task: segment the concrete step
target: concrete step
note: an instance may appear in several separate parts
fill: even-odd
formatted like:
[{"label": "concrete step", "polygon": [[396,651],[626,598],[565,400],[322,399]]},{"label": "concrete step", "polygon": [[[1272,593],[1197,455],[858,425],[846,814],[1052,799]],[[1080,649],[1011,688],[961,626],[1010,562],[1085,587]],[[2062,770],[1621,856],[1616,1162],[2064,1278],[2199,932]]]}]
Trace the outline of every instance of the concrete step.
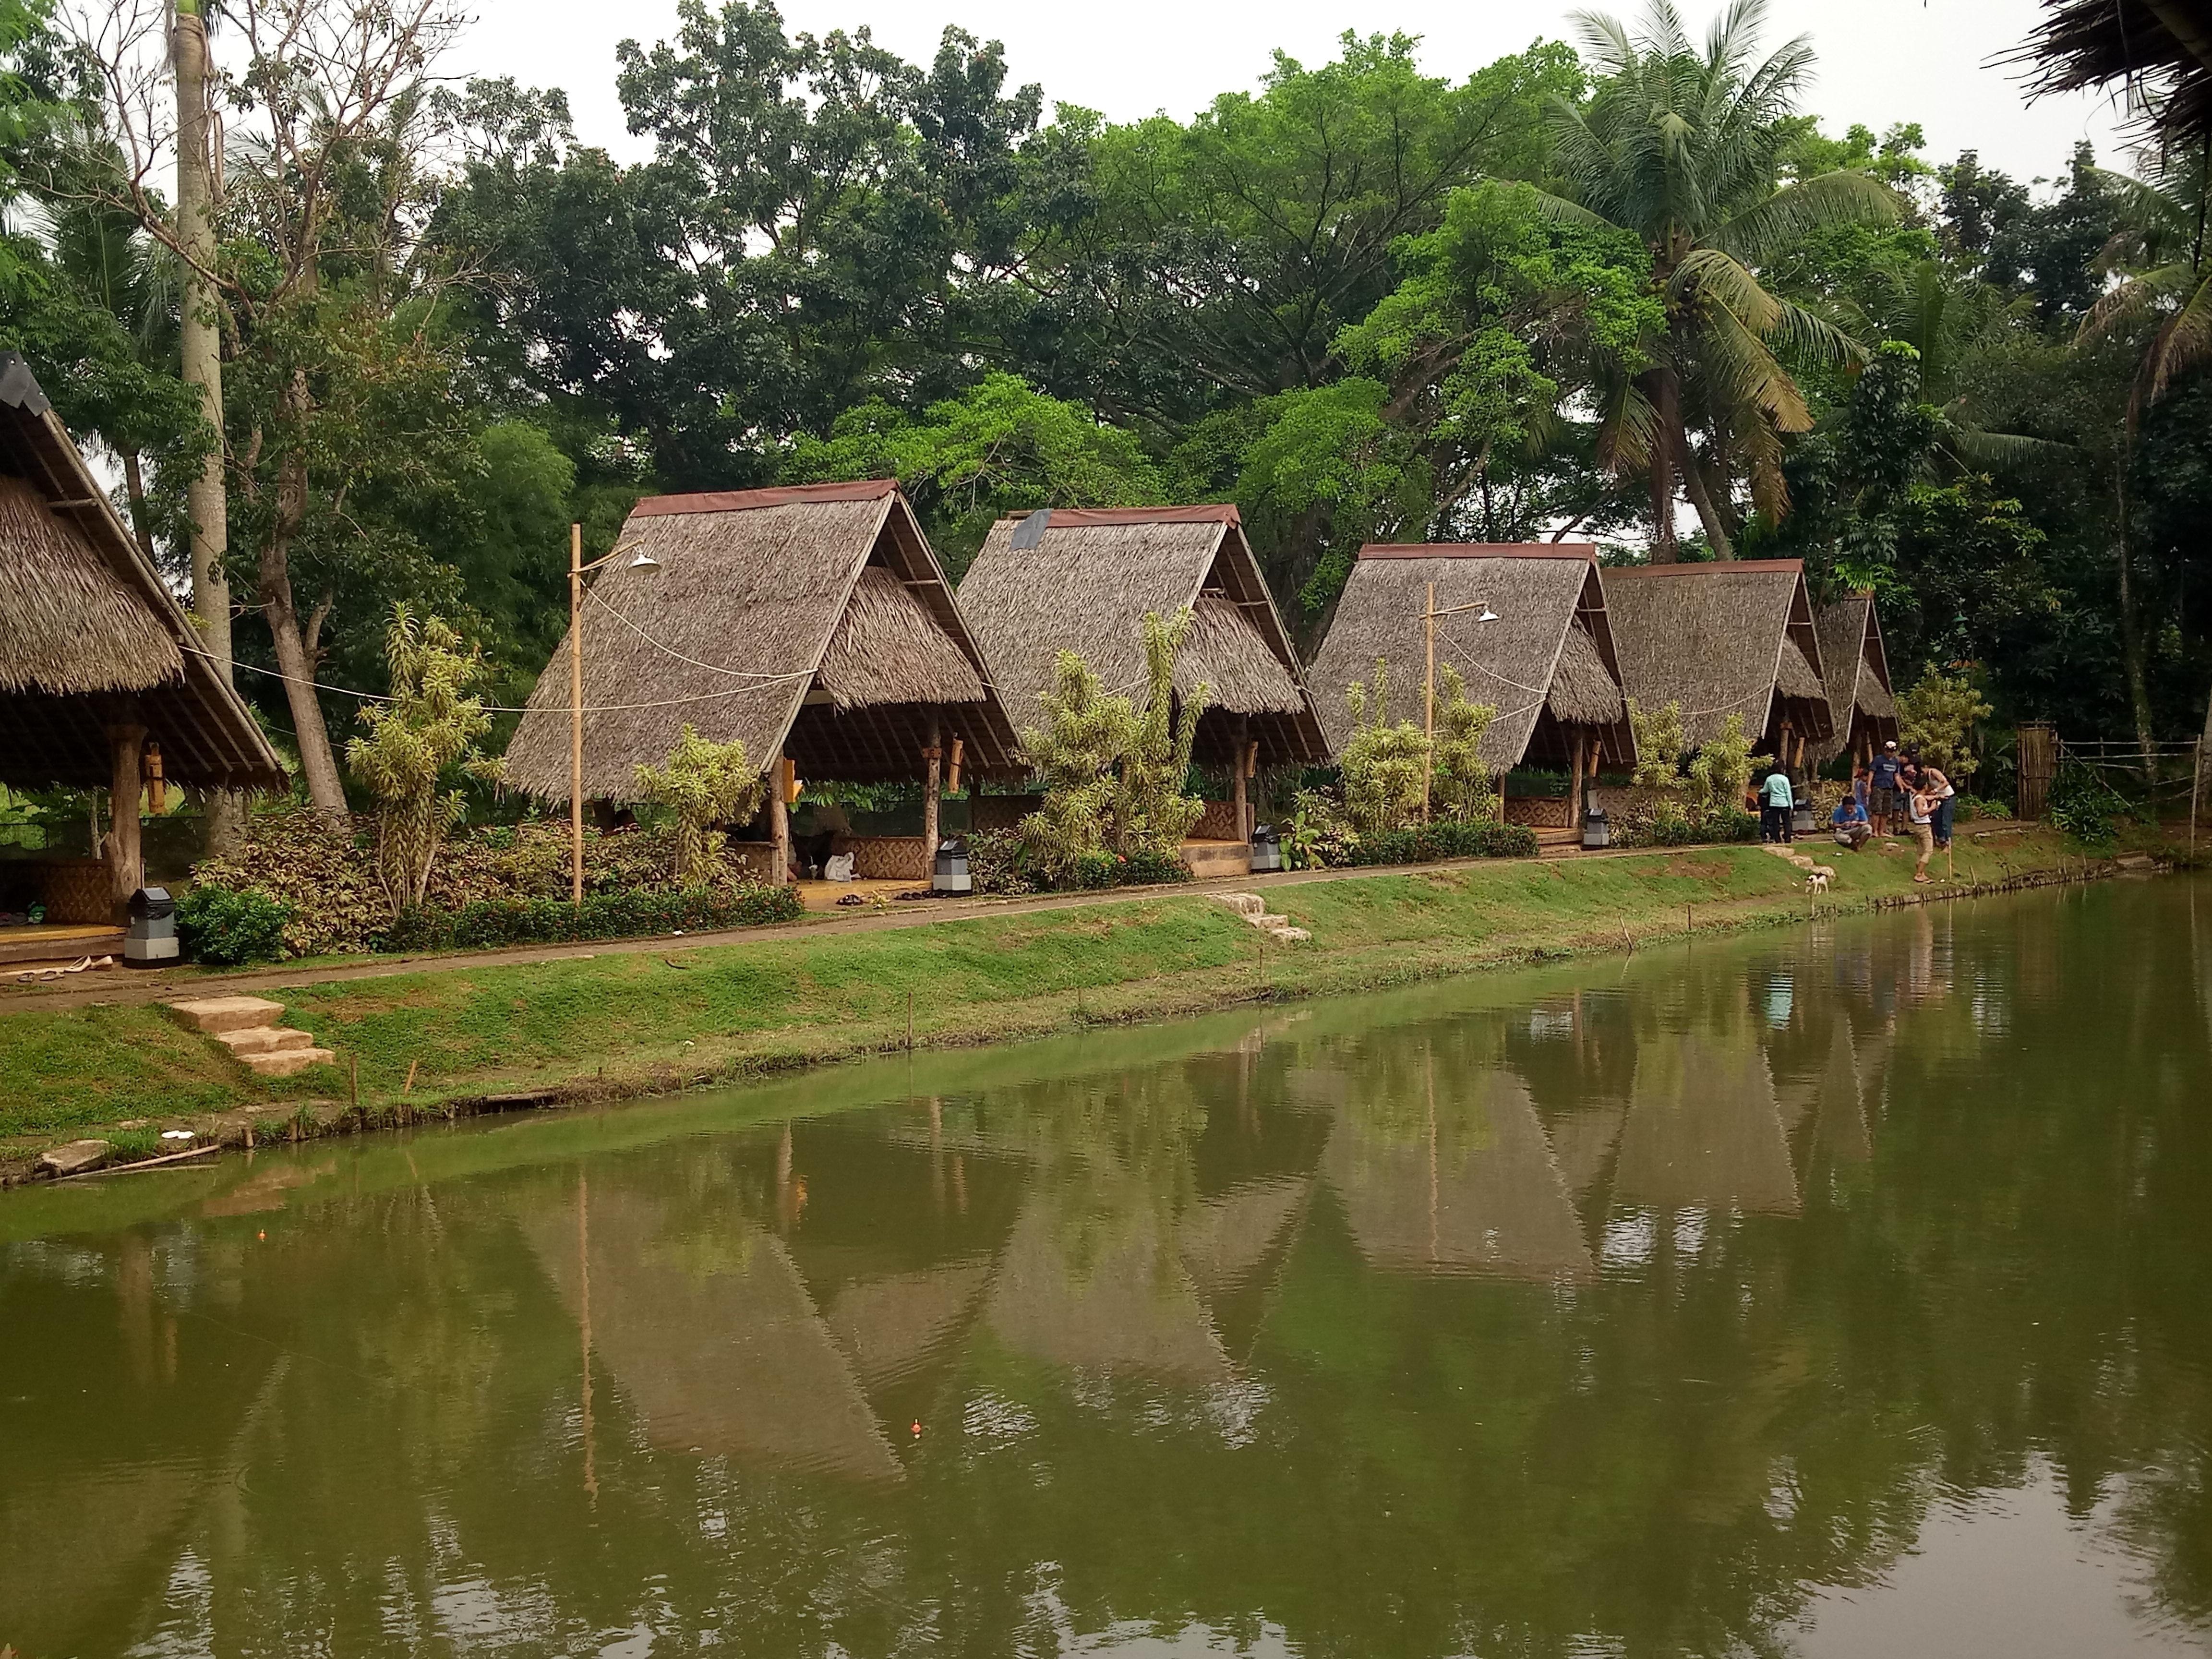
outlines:
[{"label": "concrete step", "polygon": [[292,1050],[314,1046],[312,1034],[305,1030],[280,1026],[247,1028],[215,1033],[216,1038],[240,1057]]},{"label": "concrete step", "polygon": [[332,1050],[311,1046],[240,1055],[241,1062],[258,1076],[272,1078],[289,1077],[314,1066],[335,1063],[336,1055]]},{"label": "concrete step", "polygon": [[1286,918],[1276,918],[1282,925],[1267,928],[1269,936],[1279,943],[1286,945],[1309,942],[1312,937],[1309,931],[1289,924]]},{"label": "concrete step", "polygon": [[283,1012],[283,1004],[252,997],[235,995],[174,1001],[166,1005],[192,1029],[210,1036],[272,1026]]},{"label": "concrete step", "polygon": [[1224,892],[1211,896],[1237,914],[1248,919],[1257,918],[1265,913],[1265,902],[1260,895],[1241,892]]}]

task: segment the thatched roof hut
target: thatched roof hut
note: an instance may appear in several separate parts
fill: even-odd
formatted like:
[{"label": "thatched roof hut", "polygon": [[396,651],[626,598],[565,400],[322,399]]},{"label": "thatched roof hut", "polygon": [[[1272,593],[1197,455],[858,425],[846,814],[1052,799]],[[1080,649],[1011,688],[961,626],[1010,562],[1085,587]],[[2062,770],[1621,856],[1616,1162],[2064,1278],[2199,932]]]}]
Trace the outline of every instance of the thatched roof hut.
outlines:
[{"label": "thatched roof hut", "polygon": [[0,354],[0,782],[20,787],[112,787],[116,775],[112,732],[142,728],[144,741],[158,744],[167,780],[198,788],[283,790],[288,786],[281,763],[236,691],[208,657],[188,616],[94,477],[21,356]]},{"label": "thatched roof hut", "polygon": [[[715,742],[739,741],[763,768],[781,754],[804,776],[864,782],[916,778],[933,726],[943,746],[961,740],[968,771],[1002,775],[1019,771],[1015,734],[931,548],[895,482],[887,480],[647,498],[632,511],[621,544],[650,555],[657,568],[641,569],[617,559],[593,582],[584,608],[585,795],[619,802],[636,798],[636,767],[663,760],[687,723]],[[507,754],[510,780],[542,799],[566,800],[570,793],[569,641],[565,638],[537,684]]]},{"label": "thatched roof hut", "polygon": [[1899,733],[1899,714],[1873,596],[1863,593],[1833,603],[1820,609],[1816,623],[1833,731],[1819,751],[1825,761],[1847,750],[1867,757]]},{"label": "thatched roof hut", "polygon": [[1801,561],[1778,560],[1642,566],[1607,569],[1603,577],[1624,684],[1628,695],[1647,711],[1678,702],[1688,746],[1694,750],[1717,736],[1729,714],[1740,714],[1755,746],[1794,765],[1799,747],[1826,742],[1832,732],[1820,643]]},{"label": "thatched roof hut", "polygon": [[[1370,545],[1362,549],[1308,677],[1318,693],[1333,751],[1340,752],[1353,727],[1344,690],[1355,681],[1371,685],[1378,657],[1389,665],[1389,718],[1422,722],[1426,653],[1425,614],[1431,583],[1440,616],[1436,623],[1437,661],[1461,672],[1469,701],[1498,709],[1480,750],[1493,772],[1503,773],[1524,762],[1561,769],[1593,750],[1607,763],[1626,768],[1635,761],[1615,648],[1594,545],[1464,544]],[[1480,623],[1465,606],[1487,605],[1497,620]]]},{"label": "thatched roof hut", "polygon": [[1202,680],[1212,689],[1194,748],[1201,764],[1224,764],[1235,757],[1240,732],[1257,744],[1261,764],[1306,764],[1326,758],[1326,738],[1290,639],[1266,587],[1233,505],[1146,508],[1055,509],[1036,546],[1015,549],[1017,517],[998,521],[962,582],[959,599],[1018,726],[1035,724],[1060,650],[1080,653],[1111,691],[1141,695],[1146,683],[1141,619],[1150,611],[1167,617],[1189,607],[1194,621],[1177,665],[1177,688],[1185,693]]}]

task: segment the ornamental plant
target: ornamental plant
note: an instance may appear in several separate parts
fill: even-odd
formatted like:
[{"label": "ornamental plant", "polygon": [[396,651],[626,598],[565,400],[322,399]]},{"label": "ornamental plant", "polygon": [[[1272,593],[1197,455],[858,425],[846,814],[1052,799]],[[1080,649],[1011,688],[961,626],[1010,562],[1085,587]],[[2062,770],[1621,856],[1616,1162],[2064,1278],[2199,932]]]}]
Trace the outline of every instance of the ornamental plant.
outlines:
[{"label": "ornamental plant", "polygon": [[1103,850],[1115,786],[1114,769],[1128,746],[1135,717],[1127,697],[1104,695],[1095,671],[1079,653],[1063,649],[1055,660],[1054,683],[1041,698],[1046,717],[1043,726],[1024,732],[1024,752],[1045,796],[1039,810],[1023,817],[1020,829],[1025,860],[1055,884],[1070,877],[1085,857]]},{"label": "ornamental plant", "polygon": [[1978,769],[1978,763],[1968,746],[1972,726],[1994,712],[1967,674],[1948,675],[1931,668],[1922,675],[1913,687],[1897,699],[1903,744],[1939,768],[1959,787]]},{"label": "ornamental plant", "polygon": [[749,762],[742,739],[722,744],[702,738],[686,722],[674,747],[660,767],[639,764],[635,772],[642,799],[671,810],[678,820],[673,875],[680,890],[695,892],[713,884],[726,836],[714,826],[751,820],[766,799],[769,782]]},{"label": "ornamental plant", "polygon": [[1361,836],[1380,835],[1409,826],[1419,820],[1430,752],[1429,738],[1408,720],[1392,725],[1388,720],[1388,672],[1386,659],[1377,658],[1371,698],[1367,685],[1356,682],[1346,689],[1346,701],[1355,726],[1341,757],[1345,816],[1352,831]]},{"label": "ornamental plant", "polygon": [[1729,714],[1717,734],[1707,741],[1686,768],[1688,821],[1700,830],[1714,827],[1729,816],[1743,814],[1742,804],[1755,769],[1769,765],[1770,757],[1753,757],[1741,714]]},{"label": "ornamental plant", "polygon": [[1150,854],[1179,859],[1182,844],[1204,812],[1203,799],[1183,793],[1198,723],[1212,692],[1202,681],[1188,697],[1176,699],[1173,681],[1175,664],[1192,624],[1192,612],[1186,608],[1170,621],[1148,612],[1143,620],[1149,696],[1143,713],[1130,722],[1113,797],[1110,830],[1114,849],[1126,859]]},{"label": "ornamental plant", "polygon": [[469,691],[488,672],[481,653],[436,615],[418,620],[404,603],[395,604],[385,641],[392,693],[388,702],[366,705],[359,715],[368,734],[351,740],[347,751],[348,769],[378,803],[375,866],[386,902],[394,917],[422,902],[433,866],[447,837],[465,817],[465,800],[459,789],[441,792],[441,782],[455,771],[496,781],[502,763],[483,755],[477,745],[492,725],[480,699]]},{"label": "ornamental plant", "polygon": [[1462,675],[1449,663],[1439,669],[1440,695],[1435,712],[1433,811],[1438,817],[1465,823],[1493,823],[1498,818],[1498,801],[1490,769],[1479,753],[1482,739],[1498,712],[1493,705],[1468,702]]},{"label": "ornamental plant", "polygon": [[1681,767],[1681,756],[1686,742],[1679,702],[1671,700],[1656,711],[1645,711],[1632,696],[1626,702],[1636,744],[1638,761],[1632,775],[1633,785],[1650,794],[1654,839],[1683,830],[1689,822],[1683,799],[1687,785]]}]

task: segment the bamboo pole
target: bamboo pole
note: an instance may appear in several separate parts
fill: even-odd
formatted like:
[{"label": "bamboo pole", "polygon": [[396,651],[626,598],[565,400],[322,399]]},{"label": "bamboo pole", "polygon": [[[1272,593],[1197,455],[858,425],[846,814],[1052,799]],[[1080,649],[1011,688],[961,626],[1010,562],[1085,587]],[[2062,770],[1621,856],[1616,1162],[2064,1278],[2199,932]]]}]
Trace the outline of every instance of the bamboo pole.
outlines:
[{"label": "bamboo pole", "polygon": [[923,835],[927,867],[923,879],[929,880],[939,841],[939,824],[941,741],[939,719],[933,712],[927,720],[924,762]]},{"label": "bamboo pole", "polygon": [[[1425,625],[1426,663],[1425,690],[1425,732],[1429,747],[1425,760],[1424,787],[1422,810],[1425,822],[1431,815],[1433,775],[1433,745],[1435,684],[1435,584],[1431,581],[1426,585]],[[1388,709],[1379,712],[1387,722]]]},{"label": "bamboo pole", "polygon": [[581,599],[582,565],[580,523],[572,523],[569,584],[571,607],[570,647],[571,743],[571,775],[572,905],[580,911],[583,892],[583,734]]}]

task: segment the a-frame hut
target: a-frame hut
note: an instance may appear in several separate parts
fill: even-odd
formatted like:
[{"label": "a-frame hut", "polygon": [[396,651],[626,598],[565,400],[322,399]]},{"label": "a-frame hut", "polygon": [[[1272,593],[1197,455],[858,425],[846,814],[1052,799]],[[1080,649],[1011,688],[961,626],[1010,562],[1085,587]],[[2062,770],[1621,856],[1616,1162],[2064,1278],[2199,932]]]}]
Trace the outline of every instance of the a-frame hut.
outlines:
[{"label": "a-frame hut", "polygon": [[1866,759],[1899,733],[1899,714],[1875,600],[1871,595],[1859,593],[1820,608],[1816,623],[1833,730],[1818,752],[1824,762],[1846,751]]},{"label": "a-frame hut", "polygon": [[[662,761],[687,723],[714,742],[740,741],[770,777],[769,876],[780,883],[790,872],[787,805],[793,785],[805,779],[872,782],[919,779],[925,787],[924,835],[910,846],[871,848],[881,867],[860,873],[927,879],[939,784],[956,757],[969,775],[1004,775],[1019,771],[1016,736],[933,553],[893,480],[648,497],[634,508],[619,544],[627,552],[593,582],[583,606],[583,790],[587,799],[621,803],[637,799],[636,767]],[[571,792],[570,639],[564,639],[535,688],[507,751],[509,781],[542,799],[567,801]]]},{"label": "a-frame hut", "polygon": [[[1369,544],[1360,550],[1325,638],[1309,670],[1334,752],[1340,753],[1353,728],[1344,691],[1355,681],[1371,686],[1378,658],[1388,664],[1389,719],[1423,723],[1426,693],[1429,607],[1433,600],[1436,665],[1460,672],[1468,700],[1498,711],[1484,735],[1480,753],[1495,775],[1526,763],[1567,772],[1571,781],[1570,823],[1579,822],[1581,790],[1601,763],[1625,769],[1634,764],[1634,750],[1603,586],[1591,544]],[[1495,620],[1478,622],[1486,607]]]},{"label": "a-frame hut", "polygon": [[1176,667],[1179,691],[1206,682],[1211,698],[1198,727],[1194,757],[1200,764],[1228,768],[1234,781],[1230,840],[1244,842],[1252,828],[1245,781],[1258,765],[1312,765],[1328,758],[1327,738],[1292,646],[1231,504],[1107,509],[1051,509],[1048,520],[1008,518],[995,523],[961,585],[960,600],[1018,727],[1035,723],[1062,649],[1079,653],[1111,691],[1140,694],[1146,684],[1141,622],[1149,611],[1167,617],[1188,607],[1194,621]]},{"label": "a-frame hut", "polygon": [[1687,746],[1693,750],[1717,736],[1729,714],[1740,714],[1755,750],[1797,769],[1832,735],[1833,724],[1822,673],[1820,645],[1801,561],[1775,559],[1608,568],[1602,578],[1626,694],[1648,712],[1671,702],[1679,704]]},{"label": "a-frame hut", "polygon": [[13,928],[0,935],[0,961],[77,953],[57,932],[71,925],[106,929],[143,878],[139,804],[151,781],[212,790],[284,790],[289,785],[277,757],[235,690],[204,650],[199,635],[144,548],[119,517],[21,356],[0,354],[0,783],[16,788],[105,787],[111,791],[112,825],[97,860],[10,860],[0,909],[16,910],[15,892],[46,907],[52,941]]}]

